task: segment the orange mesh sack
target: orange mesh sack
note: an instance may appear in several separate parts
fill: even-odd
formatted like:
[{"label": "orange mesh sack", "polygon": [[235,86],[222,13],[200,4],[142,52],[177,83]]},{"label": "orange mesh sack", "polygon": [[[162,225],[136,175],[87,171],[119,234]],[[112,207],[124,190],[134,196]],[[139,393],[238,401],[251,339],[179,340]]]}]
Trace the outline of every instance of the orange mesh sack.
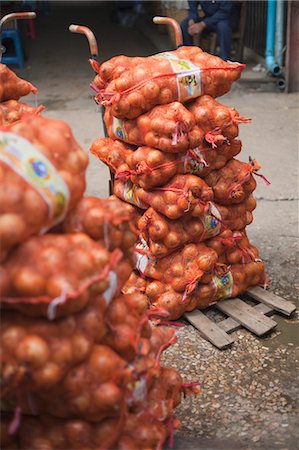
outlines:
[{"label": "orange mesh sack", "polygon": [[[175,154],[168,154],[156,149],[148,147],[140,147],[133,152],[129,150],[124,156],[124,160],[120,160],[120,163],[116,171],[116,179],[130,180],[144,189],[151,189],[165,184],[176,174],[193,174],[204,178],[211,172],[217,168],[223,167],[227,161],[240,152],[241,146],[241,142],[237,140],[233,140],[230,144],[226,143],[221,144],[217,149],[213,149],[207,144],[200,148],[190,149],[185,155]],[[112,143],[111,148],[111,154],[113,154],[114,145]]]},{"label": "orange mesh sack", "polygon": [[159,310],[166,310],[169,314],[168,319],[173,320],[177,319],[186,311],[191,311],[197,308],[204,309],[222,299],[228,298],[232,298],[245,292],[250,286],[265,285],[266,278],[263,261],[258,260],[242,264],[234,264],[228,268],[227,266],[220,265],[219,269],[215,265],[215,272],[210,274],[200,281],[190,293],[184,293],[175,291],[169,284],[154,280],[148,283],[145,292],[149,299],[152,311]]},{"label": "orange mesh sack", "polygon": [[[225,205],[235,204],[243,202],[256,188],[256,182],[253,175],[260,175],[256,173],[261,167],[254,159],[247,163],[232,159],[224,167],[219,170],[215,170],[205,177],[205,180],[208,185],[213,188],[214,200],[219,203]],[[270,183],[261,175],[268,185]]]},{"label": "orange mesh sack", "polygon": [[156,212],[153,208],[149,208],[138,221],[137,225],[140,232],[140,243],[137,244],[136,249],[139,249],[150,257],[155,258],[160,258],[165,256],[188,242],[199,243],[219,234],[222,227],[220,214],[216,206],[211,203],[205,210],[200,218],[196,218],[187,215],[177,220],[169,220],[164,216]]},{"label": "orange mesh sack", "polygon": [[82,450],[82,448],[87,448],[91,450],[106,449],[114,449],[124,426],[124,416],[104,420],[100,422],[89,422],[83,419],[60,419],[47,415],[41,415],[38,417],[23,415],[18,432],[19,444],[20,449],[40,450],[42,448],[49,450]]},{"label": "orange mesh sack", "polygon": [[234,108],[230,108],[217,102],[215,99],[208,95],[203,95],[187,105],[188,110],[192,113],[196,124],[203,134],[206,141],[214,147],[226,140],[230,140],[234,139],[238,136],[239,132],[238,124],[243,123],[249,123],[252,119],[242,117]]},{"label": "orange mesh sack", "polygon": [[200,144],[204,140],[204,135],[198,128],[194,129],[195,121],[192,114],[179,102],[174,102],[170,104],[157,106],[148,112],[143,114],[135,119],[119,119],[113,116],[110,107],[107,107],[104,118],[109,136],[114,139],[119,139],[128,143],[140,146],[147,146],[156,148],[165,152],[176,153],[186,152],[190,148],[194,148]]},{"label": "orange mesh sack", "polygon": [[189,293],[195,288],[197,282],[207,273],[211,272],[218,259],[217,253],[212,249],[202,244],[189,244],[173,253],[157,261],[151,261],[150,259],[142,260],[137,263],[137,269],[146,276],[162,282],[172,287],[175,291]]},{"label": "orange mesh sack", "polygon": [[227,229],[219,235],[207,241],[206,245],[209,247],[214,249],[218,255],[218,259],[219,263],[228,264],[243,264],[261,259],[257,248],[251,245],[245,230],[239,231],[232,231]]},{"label": "orange mesh sack", "polygon": [[21,119],[24,115],[29,114],[33,114],[37,115],[46,108],[42,105],[37,108],[14,100],[8,100],[8,101],[0,103],[0,126],[4,126],[17,121]]},{"label": "orange mesh sack", "polygon": [[173,177],[178,172],[180,163],[182,158],[178,158],[177,155],[164,153],[158,150],[148,147],[140,147],[136,150],[128,154],[126,158],[126,162],[128,169],[123,171],[121,167],[116,171],[116,179],[130,179],[133,183],[137,184],[144,189],[151,189],[155,187],[163,185]]},{"label": "orange mesh sack", "polygon": [[70,368],[84,361],[91,351],[94,342],[101,342],[107,330],[103,315],[106,308],[106,303],[103,297],[94,296],[88,303],[86,308],[81,312],[53,322],[43,318],[31,318],[15,311],[2,311],[1,342],[2,352],[1,377],[2,382],[1,399],[5,398],[15,392],[19,385],[28,392],[37,391],[50,388],[60,382]]},{"label": "orange mesh sack", "polygon": [[104,243],[106,248],[111,251],[118,248],[125,252],[132,248],[137,239],[133,224],[136,222],[138,215],[136,208],[118,199],[116,196],[112,195],[106,199],[101,199],[94,197],[86,197],[82,198],[76,207],[67,216],[63,224],[63,230],[67,233],[76,233],[81,232],[85,233],[95,240]]},{"label": "orange mesh sack", "polygon": [[23,413],[37,415],[42,413],[49,414],[58,418],[75,418],[94,421],[99,421],[105,419],[118,417],[122,410],[126,408],[125,401],[125,385],[133,377],[130,369],[126,369],[126,361],[118,356],[113,350],[106,346],[98,344],[93,346],[91,353],[85,361],[70,369],[61,382],[48,389],[32,392],[29,401],[27,396],[20,396],[19,405]]},{"label": "orange mesh sack", "polygon": [[35,94],[37,93],[37,89],[30,83],[20,78],[4,64],[0,64],[0,103],[9,100],[19,100],[19,98],[27,95],[31,92]]},{"label": "orange mesh sack", "polygon": [[140,57],[128,57],[123,55],[119,55],[114,57],[100,65],[97,61],[90,59],[89,61],[93,69],[96,73],[96,75],[91,86],[96,92],[106,87],[108,83],[114,79],[119,77],[122,73],[131,68],[136,67],[139,63],[143,62],[144,58]]},{"label": "orange mesh sack", "polygon": [[110,105],[113,116],[120,118],[134,119],[159,104],[167,104],[175,101],[184,102],[201,95],[206,94],[216,97],[223,95],[229,91],[232,83],[240,77],[242,71],[245,66],[237,63],[228,63],[217,57],[204,53],[199,47],[182,47],[172,52],[166,52],[145,58],[138,65],[127,70],[108,84],[97,96],[97,100],[102,102],[104,106]]},{"label": "orange mesh sack", "polygon": [[240,231],[242,230],[253,221],[253,217],[252,212],[256,207],[256,201],[252,195],[249,195],[244,201],[238,204],[229,205],[225,206],[218,203],[215,204],[225,227],[236,231]]},{"label": "orange mesh sack", "polygon": [[94,141],[91,147],[90,151],[105,164],[106,164],[114,174],[120,168],[125,165],[127,157],[132,154],[135,147],[133,147],[117,140],[115,141],[109,138],[99,138]]},{"label": "orange mesh sack", "polygon": [[110,254],[101,244],[92,240],[86,235],[81,233],[67,235],[47,234],[43,236],[33,237],[18,247],[8,260],[1,267],[1,279],[2,305],[6,308],[19,310],[26,315],[47,317],[53,319],[82,310],[87,304],[91,296],[103,294],[107,301],[115,295],[130,275],[132,269],[130,262],[121,260],[122,255],[119,249]]},{"label": "orange mesh sack", "polygon": [[170,219],[177,219],[190,211],[194,212],[198,214],[203,211],[206,204],[209,201],[213,198],[212,188],[211,190],[202,179],[193,175],[177,175],[162,187],[156,188],[151,191],[147,191],[140,188],[136,189],[137,197],[143,202],[153,207],[157,211],[165,215]]},{"label": "orange mesh sack", "polygon": [[240,153],[242,145],[240,140],[235,139],[229,142],[224,142],[215,147],[211,147],[211,145],[205,142],[199,147],[189,150],[182,160],[180,172],[193,174],[204,178],[214,170],[222,168],[230,159]]},{"label": "orange mesh sack", "polygon": [[87,166],[88,157],[75,140],[69,127],[65,122],[47,119],[41,116],[27,116],[5,128],[5,132],[0,130],[0,176],[1,180],[0,195],[0,225],[1,259],[3,260],[10,249],[35,234],[42,233],[63,220],[65,214],[77,204],[85,189],[85,170]]}]

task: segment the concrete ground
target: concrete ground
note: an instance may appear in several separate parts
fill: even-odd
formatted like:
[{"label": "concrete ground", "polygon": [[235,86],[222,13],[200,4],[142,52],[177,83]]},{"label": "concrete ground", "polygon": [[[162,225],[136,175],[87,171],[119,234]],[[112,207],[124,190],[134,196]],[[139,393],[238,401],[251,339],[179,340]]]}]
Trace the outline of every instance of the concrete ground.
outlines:
[{"label": "concrete ground", "polygon": [[[261,340],[244,330],[235,333],[237,339],[232,349],[221,352],[203,339],[195,329],[188,325],[178,330],[179,342],[167,352],[164,358],[166,364],[178,368],[185,378],[200,380],[202,387],[201,395],[194,399],[186,399],[177,410],[183,424],[177,435],[175,449],[268,449],[293,450],[297,448],[299,435],[298,418],[298,380],[295,375],[298,364],[298,316],[290,319],[274,316],[278,323],[277,331]],[[272,290],[292,301],[298,300],[299,287],[297,266],[298,236],[298,95],[278,92],[273,83],[264,74],[256,76],[249,67],[242,78],[221,101],[238,109],[241,114],[253,118],[252,124],[240,126],[243,149],[240,159],[247,162],[249,155],[255,156],[263,167],[262,173],[271,181],[271,186],[266,186],[260,179],[255,194],[258,201],[253,223],[248,230],[253,243],[259,247],[266,264]],[[75,23],[91,26],[97,36],[102,61],[120,53],[129,55],[148,55],[167,47],[167,37],[154,32],[152,28],[140,22],[131,28],[124,28],[109,21],[110,2],[104,5],[94,2],[85,2],[84,9],[79,2],[53,4],[51,14],[38,20],[37,39],[28,46],[29,58],[27,69],[19,73],[36,85],[40,91],[38,102],[46,106],[45,116],[66,120],[72,127],[75,137],[87,151],[95,138],[103,135],[100,114],[92,99],[92,91],[88,88],[93,74],[87,60],[89,55],[86,38],[67,32],[68,24]],[[108,169],[91,155],[87,178],[87,193],[103,197],[108,196]],[[34,98],[29,99],[33,104]]]}]

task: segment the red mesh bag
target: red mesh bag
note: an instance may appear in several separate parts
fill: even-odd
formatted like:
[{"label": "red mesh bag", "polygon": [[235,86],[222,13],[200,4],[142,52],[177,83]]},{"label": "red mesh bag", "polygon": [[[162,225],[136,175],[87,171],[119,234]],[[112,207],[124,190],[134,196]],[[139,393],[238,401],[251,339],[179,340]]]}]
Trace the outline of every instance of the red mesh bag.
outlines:
[{"label": "red mesh bag", "polygon": [[213,196],[212,189],[208,187],[202,179],[193,175],[177,175],[162,187],[156,188],[151,191],[146,191],[140,188],[135,189],[137,197],[143,202],[153,207],[157,211],[165,215],[170,219],[177,219],[187,213],[196,210],[196,214],[203,211],[205,205]]},{"label": "red mesh bag", "polygon": [[0,126],[8,125],[21,119],[24,115],[28,114],[32,114],[36,115],[43,111],[46,108],[42,105],[37,108],[14,100],[8,100],[8,101],[0,103]]},{"label": "red mesh bag", "polygon": [[145,58],[139,57],[128,57],[123,55],[119,55],[114,57],[100,65],[97,61],[91,59],[89,60],[92,67],[96,73],[96,75],[91,86],[96,92],[106,87],[109,82],[118,77],[124,72],[130,68],[137,66]]},{"label": "red mesh bag", "polygon": [[149,299],[152,311],[158,310],[166,310],[169,314],[169,320],[176,320],[186,311],[191,311],[197,308],[204,309],[222,299],[227,298],[232,298],[245,292],[249,287],[259,285],[265,285],[266,278],[263,261],[257,260],[243,264],[234,264],[228,268],[224,265],[215,266],[215,272],[208,274],[204,281],[202,278],[193,291],[187,294],[175,291],[170,285],[156,280],[148,282],[145,292]]},{"label": "red mesh bag", "polygon": [[30,115],[6,127],[4,132],[0,130],[0,176],[1,180],[0,195],[0,225],[1,255],[2,261],[11,248],[27,239],[32,235],[44,232],[52,226],[63,219],[67,211],[75,206],[83,194],[85,187],[85,170],[87,166],[88,157],[75,140],[69,127],[65,122],[47,119],[41,116],[34,116]]},{"label": "red mesh bag", "polygon": [[50,234],[32,238],[19,246],[1,268],[1,287],[2,295],[1,302],[3,307],[16,309],[27,315],[38,317],[43,316],[51,319],[82,310],[87,304],[91,296],[103,293],[104,297],[110,300],[117,293],[132,271],[130,262],[121,260],[122,253],[117,250],[110,254],[101,244],[91,240],[86,234],[78,233],[66,235]]},{"label": "red mesh bag", "polygon": [[21,385],[27,392],[50,388],[60,382],[70,368],[84,361],[90,353],[94,342],[101,342],[106,334],[107,326],[104,320],[104,312],[107,306],[104,298],[95,295],[88,303],[86,307],[82,312],[52,322],[42,318],[31,318],[15,311],[2,311],[1,342],[2,352],[1,377],[2,383],[1,396],[2,400],[13,392]]},{"label": "red mesh bag", "polygon": [[82,198],[76,207],[67,216],[63,224],[63,230],[67,233],[76,233],[81,232],[85,233],[93,239],[104,243],[106,248],[111,251],[118,248],[125,252],[131,249],[137,240],[136,232],[132,225],[137,221],[138,214],[137,209],[127,203],[123,202],[113,195],[105,199],[101,199],[94,197],[86,197]]},{"label": "red mesh bag", "polygon": [[196,124],[200,129],[203,134],[206,141],[214,147],[226,140],[230,140],[234,139],[238,136],[239,132],[238,124],[243,123],[249,123],[251,119],[242,117],[234,108],[230,108],[217,102],[215,99],[208,95],[203,95],[187,105],[188,110],[192,113]]},{"label": "red mesh bag", "polygon": [[105,419],[118,417],[121,413],[127,409],[126,404],[126,386],[133,377],[132,370],[126,367],[126,361],[120,357],[111,349],[107,346],[101,345],[94,345],[90,354],[86,360],[72,368],[68,372],[61,382],[50,388],[32,393],[29,402],[27,397],[21,395],[19,402],[21,409],[24,414],[50,414],[55,417],[62,418],[76,418],[93,421],[100,421]]},{"label": "red mesh bag", "polygon": [[155,187],[163,185],[173,177],[177,173],[178,173],[182,158],[179,159],[176,154],[168,154],[152,148],[146,147],[140,147],[136,150],[128,154],[125,160],[128,167],[128,169],[123,171],[121,166],[116,172],[116,179],[126,179],[130,178],[133,183],[137,184],[144,189],[151,189]]},{"label": "red mesh bag", "polygon": [[[133,152],[129,151],[123,155],[124,159],[119,161],[119,165],[116,169],[116,179],[130,180],[144,189],[151,189],[165,184],[176,174],[183,174],[187,173],[199,176],[203,178],[215,169],[223,167],[227,161],[240,152],[241,148],[241,142],[237,140],[233,140],[230,144],[224,143],[217,148],[217,150],[213,149],[207,144],[200,148],[191,149],[184,155],[174,155],[165,153],[153,148],[145,147],[140,147]],[[112,143],[111,151],[113,149],[114,145]]]},{"label": "red mesh bag", "polygon": [[146,147],[140,147],[136,149],[119,141],[114,141],[109,138],[96,139],[91,148],[91,152],[107,165],[108,165],[111,171],[116,174],[116,179],[126,180],[130,179],[134,183],[145,189],[150,189],[166,183],[176,174],[193,174],[203,178],[216,169],[222,168],[230,159],[238,154],[241,150],[241,141],[237,140],[233,140],[229,143],[224,142],[218,148],[212,148],[207,142],[199,148],[191,149],[184,155],[166,153],[154,148]]},{"label": "red mesh bag", "polygon": [[31,92],[35,94],[37,93],[37,89],[33,85],[27,81],[20,78],[4,64],[0,64],[0,103],[9,100],[19,100],[19,98],[27,95]]},{"label": "red mesh bag", "polygon": [[[254,159],[247,163],[232,159],[222,168],[212,172],[205,177],[205,180],[208,185],[213,188],[214,200],[219,203],[225,205],[235,204],[243,202],[256,188],[256,182],[253,175],[260,175],[256,173],[261,167]],[[270,183],[266,180],[268,184]]]},{"label": "red mesh bag", "polygon": [[110,170],[114,173],[122,166],[124,165],[127,157],[132,153],[135,148],[119,141],[114,141],[109,138],[99,138],[94,141],[91,147],[90,151],[110,168]]},{"label": "red mesh bag", "polygon": [[237,231],[243,230],[244,228],[252,222],[253,218],[252,212],[256,207],[256,201],[252,195],[249,195],[244,201],[238,204],[225,206],[224,205],[216,204],[218,210],[220,214],[222,222],[226,228]]},{"label": "red mesh bag", "polygon": [[118,119],[112,115],[111,107],[107,107],[104,118],[109,136],[113,139],[119,139],[128,143],[140,146],[146,146],[156,148],[165,152],[176,153],[186,152],[190,148],[194,148],[201,144],[204,138],[204,134],[200,132],[199,128],[194,129],[195,121],[191,113],[180,102],[174,102],[170,104],[157,106],[148,112],[143,114],[135,119]]},{"label": "red mesh bag", "polygon": [[218,255],[218,259],[219,263],[228,264],[244,264],[253,261],[258,260],[260,257],[258,249],[250,244],[248,237],[245,230],[241,231],[232,231],[227,229],[219,235],[207,241],[206,244],[209,247],[214,249]]},{"label": "red mesh bag", "polygon": [[184,102],[201,95],[206,94],[216,97],[223,95],[229,91],[232,83],[240,77],[242,71],[245,66],[237,63],[228,63],[217,57],[204,53],[199,47],[182,47],[177,50],[160,54],[145,58],[139,62],[138,66],[134,66],[125,71],[118,77],[114,79],[95,97],[106,106],[111,104],[111,110],[114,117],[134,119],[159,104],[166,104],[176,101]]},{"label": "red mesh bag", "polygon": [[83,419],[58,419],[49,415],[40,415],[39,417],[23,416],[18,433],[19,443],[20,448],[24,450],[39,450],[43,449],[52,450],[81,450],[85,448],[97,450],[103,450],[114,449],[124,426],[124,415],[118,417],[104,420],[99,422],[89,422]]},{"label": "red mesh bag", "polygon": [[143,293],[144,293],[146,288],[147,282],[146,278],[141,278],[137,272],[138,271],[132,271],[131,275],[130,276],[122,288],[122,293],[125,294],[131,294],[136,292]]},{"label": "red mesh bag", "polygon": [[186,295],[194,290],[196,283],[203,278],[205,274],[212,271],[218,259],[217,253],[212,249],[202,244],[189,244],[167,256],[157,261],[152,261],[148,259],[146,264],[138,264],[137,268],[146,276],[162,282],[173,288],[175,291],[182,292]]},{"label": "red mesh bag", "polygon": [[219,234],[222,227],[220,214],[217,208],[214,204],[210,204],[202,214],[200,218],[196,218],[187,215],[177,220],[169,220],[164,216],[156,212],[153,208],[149,208],[138,221],[137,225],[140,232],[140,242],[136,247],[137,251],[139,250],[154,259],[164,257],[178,248],[187,243],[199,243]]}]

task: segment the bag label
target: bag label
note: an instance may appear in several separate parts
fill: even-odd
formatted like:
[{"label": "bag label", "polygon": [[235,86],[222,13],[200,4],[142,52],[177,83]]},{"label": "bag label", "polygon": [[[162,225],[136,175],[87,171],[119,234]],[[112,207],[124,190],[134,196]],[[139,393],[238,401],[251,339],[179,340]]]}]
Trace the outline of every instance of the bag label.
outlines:
[{"label": "bag label", "polygon": [[49,216],[51,220],[51,226],[62,221],[66,214],[70,197],[69,189],[65,182],[58,172],[55,167],[46,157],[43,153],[42,153],[28,141],[22,137],[14,133],[0,131],[0,160],[6,164],[16,173],[21,177],[40,194],[48,206],[49,212]]},{"label": "bag label", "polygon": [[220,276],[216,275],[213,279],[213,282],[216,289],[216,300],[227,298],[231,297],[233,288],[233,279],[232,274],[230,271]]},{"label": "bag label", "polygon": [[125,129],[125,121],[123,120],[121,120],[113,116],[112,125],[112,131],[115,137],[116,137],[121,140],[127,141],[128,138],[127,133]]},{"label": "bag label", "polygon": [[179,58],[171,52],[165,52],[157,55],[158,57],[166,59],[170,62],[171,67],[174,73],[176,73],[178,94],[178,101],[182,102],[200,96],[202,92],[201,87],[201,69],[188,60]]},{"label": "bag label", "polygon": [[207,165],[199,148],[196,148],[192,150],[196,155],[198,159],[192,156],[187,154],[185,157],[184,162],[184,169],[185,173],[196,174],[200,174]]},{"label": "bag label", "polygon": [[129,180],[124,184],[123,198],[124,200],[138,207],[143,208],[147,208],[147,206],[138,198],[137,191],[138,186],[134,184]]},{"label": "bag label", "polygon": [[221,229],[221,215],[219,211],[216,207],[212,202],[210,202],[209,206],[209,212],[207,212],[204,216],[200,218],[204,227],[205,231],[209,234],[209,236],[213,237],[219,234]]}]

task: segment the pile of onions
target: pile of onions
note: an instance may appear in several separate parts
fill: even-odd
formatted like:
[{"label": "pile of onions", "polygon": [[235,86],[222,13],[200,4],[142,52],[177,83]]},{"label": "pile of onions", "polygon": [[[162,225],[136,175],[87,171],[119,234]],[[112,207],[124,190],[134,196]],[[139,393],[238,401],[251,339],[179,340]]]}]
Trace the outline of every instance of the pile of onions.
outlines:
[{"label": "pile of onions", "polygon": [[237,204],[245,201],[252,193],[256,187],[256,182],[252,174],[254,167],[249,163],[245,163],[232,158],[222,169],[213,171],[207,176],[205,178],[206,183],[213,189],[214,196],[214,200],[219,203],[225,205]]},{"label": "pile of onions", "polygon": [[200,144],[203,140],[204,136],[198,127],[195,128],[195,121],[193,116],[180,102],[174,102],[167,105],[160,105],[134,119],[125,119],[121,120],[116,118],[112,115],[111,107],[107,107],[104,118],[109,136],[113,139],[119,139],[131,144],[141,146],[145,145],[159,149],[165,152],[176,153],[186,152],[190,148],[194,148]]},{"label": "pile of onions", "polygon": [[234,139],[238,136],[239,132],[238,124],[243,123],[248,123],[252,119],[242,117],[234,108],[230,108],[218,102],[209,95],[203,95],[187,105],[186,106],[191,113],[195,121],[195,123],[200,129],[204,135],[207,142],[212,143],[213,146],[226,140],[230,141]]},{"label": "pile of onions", "polygon": [[116,278],[114,290],[116,293],[129,276],[131,269],[131,264],[125,260],[121,261],[121,252],[116,250],[110,254],[103,244],[95,242],[88,235],[81,233],[72,234],[49,234],[31,238],[17,248],[2,266],[0,271],[2,294],[1,302],[4,308],[14,308],[26,315],[37,317],[53,317],[60,317],[75,312],[81,311],[88,303],[90,296],[102,294],[109,288],[109,271],[112,270],[120,274]]},{"label": "pile of onions", "polygon": [[[54,211],[50,212],[50,208],[33,183],[30,184],[10,166],[1,159],[0,164],[0,178],[1,182],[0,193],[0,229],[1,251],[0,260],[4,260],[10,250],[19,243],[23,242],[31,236],[43,232],[48,229],[54,224],[59,213],[60,204],[58,198]],[[88,161],[88,157],[76,141],[69,126],[65,122],[46,118],[36,115],[29,115],[3,128],[3,136],[11,134],[18,137],[23,138],[52,163],[60,177],[68,188],[70,196],[67,208],[71,210],[78,202],[82,196],[85,189],[85,172]],[[25,171],[30,169],[24,167]]]},{"label": "pile of onions", "polygon": [[[152,312],[163,310],[168,311],[168,320],[175,320],[181,317],[185,311],[191,311],[197,308],[204,309],[222,299],[229,297],[234,297],[246,291],[249,287],[259,285],[264,285],[267,281],[264,264],[259,258],[255,260],[246,261],[246,263],[234,264],[227,266],[220,264],[218,269],[218,262],[211,273],[207,273],[205,277],[202,277],[191,292],[187,294],[181,291],[176,291],[171,285],[160,280],[146,278],[146,282],[143,278],[143,290],[149,299]],[[227,290],[219,288],[223,283],[224,287],[228,279],[230,289]],[[129,279],[125,286],[127,290],[133,289]],[[251,246],[251,251],[255,248]],[[136,286],[136,281],[134,281],[134,286]]]},{"label": "pile of onions", "polygon": [[174,154],[164,152],[156,148],[142,146],[138,148],[129,145],[117,140],[113,140],[109,138],[101,138],[94,141],[91,147],[91,152],[109,167],[111,171],[115,174],[117,179],[126,180],[130,179],[132,183],[146,189],[151,189],[166,184],[175,174],[192,174],[204,178],[214,170],[222,168],[227,162],[241,151],[241,141],[234,139],[230,143],[224,142],[216,148],[211,148],[210,144],[205,143],[199,148],[191,149],[184,155],[178,153]]},{"label": "pile of onions", "polygon": [[170,220],[163,215],[156,212],[153,208],[149,208],[139,219],[137,223],[139,231],[139,235],[142,239],[142,241],[146,247],[146,253],[151,258],[158,259],[171,253],[185,244],[190,243],[199,243],[219,234],[222,227],[221,219],[218,220],[216,215],[212,213],[211,208],[213,206],[212,210],[217,214],[217,207],[211,203],[210,208],[203,212],[199,218],[187,214],[179,219],[175,220]]},{"label": "pile of onions", "polygon": [[29,114],[38,114],[43,111],[45,107],[42,105],[36,108],[32,106],[19,102],[15,100],[8,100],[8,101],[0,103],[0,126],[8,125],[21,119],[24,115]]},{"label": "pile of onions", "polygon": [[[226,62],[219,58],[205,53],[198,47],[181,47],[175,51],[156,55],[138,60],[138,64],[134,64],[134,58],[132,58],[132,67],[125,70],[105,86],[97,96],[97,100],[102,102],[105,106],[111,104],[112,115],[118,118],[134,119],[157,105],[162,105],[177,101],[184,102],[201,95],[206,94],[216,97],[223,95],[229,91],[233,82],[239,78],[245,65]],[[180,70],[182,73],[192,68],[194,73],[179,83],[171,62],[173,58],[186,68]],[[194,92],[190,94],[189,86],[195,84]],[[200,78],[196,76],[200,68]]]},{"label": "pile of onions", "polygon": [[31,92],[35,94],[37,93],[37,89],[29,82],[20,78],[4,64],[0,64],[0,102],[4,102],[8,100],[18,100],[22,97],[27,95]]},{"label": "pile of onions", "polygon": [[97,138],[93,143],[90,149],[91,153],[93,154],[109,167],[114,174],[118,170],[124,165],[127,170],[126,162],[126,158],[136,149],[133,147],[120,141],[115,141],[109,138]]},{"label": "pile of onions", "polygon": [[213,192],[201,178],[189,174],[187,175],[177,175],[172,178],[170,182],[166,183],[164,186],[151,191],[147,191],[143,189],[138,189],[138,198],[143,202],[151,206],[157,211],[165,215],[170,219],[177,219],[190,211],[191,211],[194,216],[198,216],[203,211],[205,204],[213,199]]},{"label": "pile of onions", "polygon": [[85,233],[93,239],[102,242],[108,250],[120,249],[125,253],[133,247],[137,240],[136,233],[132,224],[137,221],[138,213],[134,207],[120,200],[116,196],[112,195],[106,199],[101,199],[94,197],[83,197],[76,206],[67,216],[62,225],[63,229],[66,233]]}]

